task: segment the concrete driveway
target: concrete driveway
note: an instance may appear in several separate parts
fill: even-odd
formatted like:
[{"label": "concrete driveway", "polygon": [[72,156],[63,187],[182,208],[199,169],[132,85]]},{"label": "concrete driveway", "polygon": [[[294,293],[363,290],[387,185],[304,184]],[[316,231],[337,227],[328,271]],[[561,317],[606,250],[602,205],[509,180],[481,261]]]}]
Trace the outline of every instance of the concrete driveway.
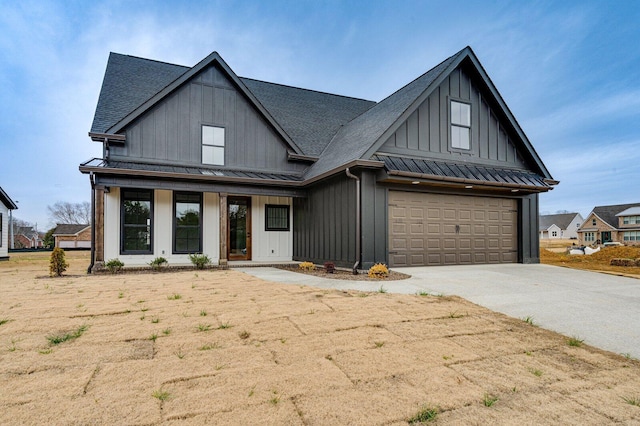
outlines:
[{"label": "concrete driveway", "polygon": [[[544,265],[501,264],[497,265],[481,265],[399,268],[393,269],[413,276],[407,280],[386,282],[382,284],[387,291],[396,293],[413,294],[419,291],[448,295],[457,295],[492,310],[517,318],[532,317],[536,325],[570,336],[582,339],[588,344],[617,353],[628,354],[635,358],[640,358],[640,280],[612,275]],[[287,283],[304,284],[324,288],[376,291],[382,285],[376,282],[337,280],[306,276],[273,268],[236,268],[242,271],[266,280]]]}]

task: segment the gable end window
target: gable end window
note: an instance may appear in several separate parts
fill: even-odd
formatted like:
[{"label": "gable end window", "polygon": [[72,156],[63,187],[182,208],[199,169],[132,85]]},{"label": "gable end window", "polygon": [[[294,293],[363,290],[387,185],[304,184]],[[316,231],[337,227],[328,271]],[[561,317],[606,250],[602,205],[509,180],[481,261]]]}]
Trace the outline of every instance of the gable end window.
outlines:
[{"label": "gable end window", "polygon": [[290,231],[289,214],[289,205],[266,205],[265,212],[265,231]]},{"label": "gable end window", "polygon": [[225,165],[225,128],[216,126],[202,125],[202,163],[212,165]]},{"label": "gable end window", "polygon": [[596,226],[597,224],[596,219],[592,219],[592,226]]},{"label": "gable end window", "polygon": [[451,147],[455,149],[460,149],[469,150],[471,147],[471,105],[466,103],[450,100],[450,133]]},{"label": "gable end window", "polygon": [[173,237],[174,235],[173,253],[182,254],[200,253],[202,250],[202,193],[174,193],[174,208]]},{"label": "gable end window", "polygon": [[150,190],[136,189],[123,189],[121,196],[121,254],[148,254],[152,253],[153,218],[153,192]]}]

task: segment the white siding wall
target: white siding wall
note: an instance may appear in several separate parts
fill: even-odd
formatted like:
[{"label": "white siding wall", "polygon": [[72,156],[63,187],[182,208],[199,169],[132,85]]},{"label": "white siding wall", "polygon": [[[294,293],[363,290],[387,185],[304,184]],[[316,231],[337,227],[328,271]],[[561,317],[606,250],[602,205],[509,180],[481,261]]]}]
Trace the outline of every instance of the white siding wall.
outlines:
[{"label": "white siding wall", "polygon": [[2,216],[2,237],[0,241],[0,258],[8,256],[9,240],[9,212],[8,208],[3,204],[5,203],[0,202],[0,213]]},{"label": "white siding wall", "polygon": [[577,231],[579,228],[584,222],[584,221],[583,217],[579,214],[577,214],[564,232],[564,238],[576,238],[577,240],[578,235]]},{"label": "white siding wall", "polygon": [[[167,259],[170,265],[191,265],[187,254],[172,254],[173,240],[173,192],[169,190],[155,190],[154,197],[153,254],[143,255],[120,255],[120,188],[111,188],[110,192],[105,195],[105,242],[104,246],[105,254],[105,261],[116,258],[120,259],[126,266],[146,266],[154,259],[161,256]],[[219,258],[219,199],[217,194],[205,193],[203,197],[203,253],[209,256],[214,264],[218,264]]]},{"label": "white siding wall", "polygon": [[[252,260],[261,262],[274,261],[291,261],[293,254],[293,214],[292,199],[288,197],[262,196],[253,196],[251,208],[252,234]],[[289,214],[290,226],[289,231],[265,231],[265,204],[290,205]]]}]

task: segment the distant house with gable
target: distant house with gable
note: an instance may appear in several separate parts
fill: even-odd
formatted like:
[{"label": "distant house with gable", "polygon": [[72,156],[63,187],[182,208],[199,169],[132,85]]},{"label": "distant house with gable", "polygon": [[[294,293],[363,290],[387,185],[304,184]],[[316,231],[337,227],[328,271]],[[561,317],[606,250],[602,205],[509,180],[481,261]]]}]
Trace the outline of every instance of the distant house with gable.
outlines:
[{"label": "distant house with gable", "polygon": [[14,229],[14,249],[26,249],[43,248],[43,234],[37,231],[36,227],[28,226],[16,226]]},{"label": "distant house with gable", "polygon": [[543,215],[540,216],[539,225],[540,239],[578,239],[578,230],[584,221],[580,213],[563,213],[565,214]]},{"label": "distant house with gable", "polygon": [[581,227],[578,230],[579,240],[583,245],[598,244],[603,244],[609,242],[618,242],[627,245],[640,245],[640,203],[626,204],[603,206],[596,206],[588,216]]},{"label": "distant house with gable", "polygon": [[8,196],[0,186],[0,260],[5,260],[9,258],[8,252],[9,246],[9,212],[18,208],[15,202]]},{"label": "distant house with gable", "polygon": [[52,235],[54,238],[54,246],[65,249],[91,249],[91,226],[87,224],[57,224],[57,225]]}]

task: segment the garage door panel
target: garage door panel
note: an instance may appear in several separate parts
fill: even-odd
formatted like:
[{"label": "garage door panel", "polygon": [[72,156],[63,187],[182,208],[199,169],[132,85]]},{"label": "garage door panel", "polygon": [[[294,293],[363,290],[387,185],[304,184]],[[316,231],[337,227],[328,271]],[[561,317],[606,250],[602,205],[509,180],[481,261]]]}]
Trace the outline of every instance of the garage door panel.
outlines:
[{"label": "garage door panel", "polygon": [[460,264],[516,262],[518,257],[517,244],[517,200],[510,199],[441,194],[435,194],[389,191],[389,221],[390,261],[391,266],[446,265]]}]

